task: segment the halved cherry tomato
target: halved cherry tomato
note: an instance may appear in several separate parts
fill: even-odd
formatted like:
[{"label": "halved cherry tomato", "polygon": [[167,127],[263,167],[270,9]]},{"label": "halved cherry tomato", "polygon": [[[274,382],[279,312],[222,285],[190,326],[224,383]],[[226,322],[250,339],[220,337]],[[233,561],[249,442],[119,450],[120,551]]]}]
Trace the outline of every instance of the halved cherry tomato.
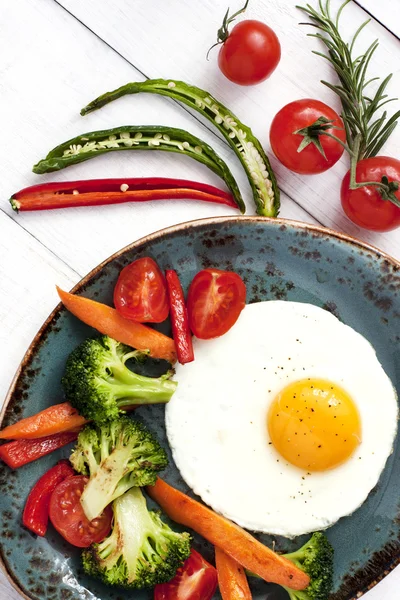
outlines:
[{"label": "halved cherry tomato", "polygon": [[270,141],[273,152],[283,165],[292,171],[303,174],[315,174],[323,172],[329,169],[337,162],[344,152],[344,148],[340,143],[326,135],[317,136],[325,154],[325,158],[314,142],[310,143],[299,152],[298,149],[303,140],[304,136],[295,132],[313,125],[321,117],[334,122],[330,125],[340,128],[335,130],[328,126],[326,132],[334,135],[342,141],[346,142],[346,136],[342,120],[334,110],[321,101],[307,98],[291,102],[285,106],[275,115],[270,128]]},{"label": "halved cherry tomato", "polygon": [[178,571],[173,579],[167,583],[157,585],[154,590],[154,600],[210,600],[213,596],[216,590],[218,582],[217,572],[215,568],[209,563],[196,551],[193,548],[189,557]]},{"label": "halved cherry tomato", "polygon": [[73,545],[81,548],[88,547],[93,543],[102,541],[111,530],[112,514],[111,506],[108,506],[98,518],[89,521],[83,511],[80,500],[84,488],[88,480],[87,477],[79,475],[66,479],[57,486],[53,492],[50,500],[49,515],[51,521],[54,527],[62,536],[66,540]]},{"label": "halved cherry tomato", "polygon": [[46,532],[49,518],[49,506],[52,493],[59,484],[67,478],[75,475],[74,471],[68,460],[61,460],[41,477],[36,483],[29,494],[25,506],[22,519],[24,526],[39,536],[44,536]]},{"label": "halved cherry tomato", "polygon": [[240,276],[233,272],[209,268],[201,271],[193,279],[188,291],[187,305],[190,327],[195,336],[201,339],[209,339],[223,335],[234,325],[245,305],[246,295],[246,287]]},{"label": "halved cherry tomato", "polygon": [[235,25],[220,49],[218,57],[218,65],[223,74],[232,82],[242,85],[252,85],[263,81],[269,77],[278,65],[281,57],[281,49],[279,39],[273,30],[265,23],[255,20],[245,20]]},{"label": "halved cherry tomato", "polygon": [[154,260],[148,256],[134,261],[123,269],[120,274],[114,290],[114,306],[123,317],[139,322],[149,322],[160,323],[166,319],[169,311],[165,279],[160,269]]},{"label": "halved cherry tomato", "polygon": [[[400,208],[389,200],[384,200],[379,193],[379,188],[375,186],[367,186],[350,190],[350,171],[344,177],[341,188],[341,202],[346,215],[356,224],[367,229],[377,231],[387,231],[400,227]],[[382,156],[377,156],[358,161],[356,169],[356,179],[357,183],[372,181],[381,182],[383,176],[387,177],[389,182],[395,181],[400,182],[400,160],[394,158]],[[393,193],[400,203],[400,189]]]}]

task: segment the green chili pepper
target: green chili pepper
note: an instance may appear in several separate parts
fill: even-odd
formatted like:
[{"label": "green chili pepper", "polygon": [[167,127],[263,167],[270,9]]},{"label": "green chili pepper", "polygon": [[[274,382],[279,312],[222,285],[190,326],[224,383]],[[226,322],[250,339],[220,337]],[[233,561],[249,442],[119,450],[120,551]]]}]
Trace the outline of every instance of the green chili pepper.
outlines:
[{"label": "green chili pepper", "polygon": [[208,144],[184,130],[161,126],[122,126],[117,128],[86,133],[64,142],[49,152],[45,159],[40,160],[33,168],[34,172],[40,174],[59,170],[74,164],[88,160],[98,155],[112,151],[135,150],[159,150],[180,153],[191,157],[204,164],[224,180],[234,197],[236,202],[242,213],[245,213],[245,206],[237,184],[231,172],[226,164]]},{"label": "green chili pepper", "polygon": [[257,214],[273,217],[278,215],[280,203],[280,193],[273,170],[259,140],[254,136],[250,128],[241,123],[227,108],[207,92],[199,88],[180,81],[158,79],[129,83],[111,92],[106,93],[94,100],[81,110],[81,114],[85,115],[124,95],[145,92],[158,94],[173,98],[187,105],[212,121],[226,139],[239,158],[246,172],[250,184],[252,188]]}]

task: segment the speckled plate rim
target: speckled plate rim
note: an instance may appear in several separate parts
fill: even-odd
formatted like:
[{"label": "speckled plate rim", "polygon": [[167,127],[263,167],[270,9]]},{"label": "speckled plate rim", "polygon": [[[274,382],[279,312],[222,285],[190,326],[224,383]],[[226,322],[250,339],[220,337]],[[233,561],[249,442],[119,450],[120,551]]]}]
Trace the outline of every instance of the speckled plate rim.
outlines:
[{"label": "speckled plate rim", "polygon": [[[296,229],[309,231],[327,238],[334,238],[358,249],[369,253],[378,258],[388,261],[396,270],[400,270],[400,262],[375,246],[344,233],[318,225],[310,224],[301,221],[282,218],[273,218],[253,216],[224,216],[207,218],[189,221],[165,228],[142,237],[112,254],[93,269],[76,284],[70,291],[74,293],[78,292],[85,286],[105,267],[112,261],[129,251],[139,248],[143,245],[187,229],[195,229],[203,226],[236,223],[261,223],[268,223],[278,227],[286,226]],[[9,403],[15,390],[16,383],[24,367],[30,360],[47,328],[52,321],[64,308],[61,301],[53,310],[40,328],[30,344],[15,373],[4,401],[0,414],[0,427],[2,423]],[[356,592],[350,600],[357,600],[364,594],[372,589],[400,564],[400,554],[395,556],[389,567],[382,572],[377,578],[366,587]],[[21,588],[8,569],[3,559],[0,543],[0,566],[13,588],[26,600],[33,600]]]}]

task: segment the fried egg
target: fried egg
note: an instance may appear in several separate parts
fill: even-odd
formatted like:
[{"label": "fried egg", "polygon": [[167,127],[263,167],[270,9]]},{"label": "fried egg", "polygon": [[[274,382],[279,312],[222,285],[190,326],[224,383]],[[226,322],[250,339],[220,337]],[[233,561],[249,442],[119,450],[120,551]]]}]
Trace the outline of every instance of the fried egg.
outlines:
[{"label": "fried egg", "polygon": [[373,348],[366,339],[327,311],[309,304],[278,301],[267,301],[246,306],[233,328],[222,337],[212,340],[194,340],[195,361],[176,368],[177,390],[166,408],[166,429],[174,460],[184,480],[201,499],[216,511],[247,529],[289,537],[327,528],[343,516],[350,514],[362,504],[376,484],[392,450],[397,428],[398,410],[395,390],[379,362]]}]

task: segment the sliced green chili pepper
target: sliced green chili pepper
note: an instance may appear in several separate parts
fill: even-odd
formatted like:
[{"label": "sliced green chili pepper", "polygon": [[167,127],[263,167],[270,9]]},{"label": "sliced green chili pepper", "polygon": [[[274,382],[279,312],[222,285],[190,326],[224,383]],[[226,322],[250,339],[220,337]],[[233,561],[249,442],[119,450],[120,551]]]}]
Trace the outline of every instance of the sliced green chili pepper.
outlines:
[{"label": "sliced green chili pepper", "polygon": [[253,134],[250,128],[241,123],[238,118],[222,104],[207,92],[199,88],[180,81],[159,79],[129,83],[111,92],[106,93],[94,100],[81,110],[82,115],[89,113],[124,95],[145,92],[167,96],[182,102],[200,113],[214,124],[226,139],[239,158],[245,170],[252,189],[257,212],[259,215],[273,217],[278,215],[280,203],[280,195],[275,176],[266,154],[263,149],[260,142]]},{"label": "sliced green chili pepper", "polygon": [[180,153],[191,157],[204,164],[224,180],[234,197],[236,202],[242,213],[245,213],[245,206],[237,184],[231,172],[226,164],[208,144],[184,130],[161,126],[123,126],[116,128],[86,133],[69,140],[56,147],[48,153],[45,159],[40,160],[33,168],[34,172],[40,174],[59,170],[74,164],[88,160],[98,155],[112,151],[135,150],[159,150]]}]

